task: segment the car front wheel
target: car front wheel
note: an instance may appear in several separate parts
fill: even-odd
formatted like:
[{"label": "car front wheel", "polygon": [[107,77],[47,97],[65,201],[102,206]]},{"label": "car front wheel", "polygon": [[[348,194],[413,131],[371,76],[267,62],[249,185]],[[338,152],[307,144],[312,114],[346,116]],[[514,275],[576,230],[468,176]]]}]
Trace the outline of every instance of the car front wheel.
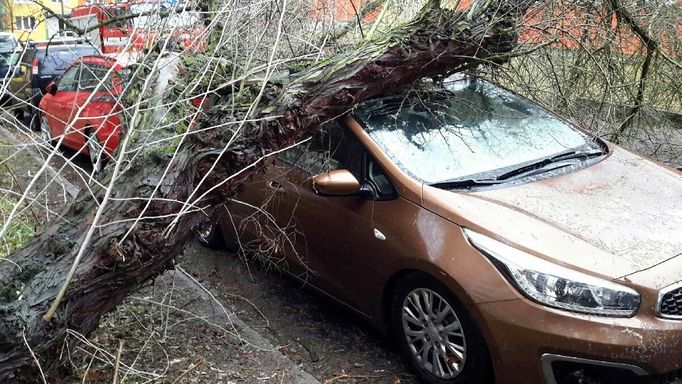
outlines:
[{"label": "car front wheel", "polygon": [[394,292],[392,303],[392,329],[397,342],[404,355],[424,383],[438,384],[491,383],[494,377],[487,348],[480,332],[460,302],[449,290],[429,276],[422,274],[413,274],[400,281]]},{"label": "car front wheel", "polygon": [[225,248],[225,242],[219,224],[213,223],[206,226],[199,234],[199,239],[202,245],[210,249],[221,249]]},{"label": "car front wheel", "polygon": [[38,132],[40,129],[41,124],[40,122],[40,118],[39,113],[35,111],[29,110],[27,114],[28,116],[28,125],[30,129],[34,132]]},{"label": "car front wheel", "polygon": [[43,140],[47,145],[54,144],[54,140],[49,126],[48,123],[47,117],[43,114],[39,114],[41,136]]},{"label": "car front wheel", "polygon": [[103,170],[106,158],[104,157],[106,156],[100,143],[97,137],[96,132],[91,129],[87,131],[86,136],[89,157],[92,167],[95,172],[99,172]]}]

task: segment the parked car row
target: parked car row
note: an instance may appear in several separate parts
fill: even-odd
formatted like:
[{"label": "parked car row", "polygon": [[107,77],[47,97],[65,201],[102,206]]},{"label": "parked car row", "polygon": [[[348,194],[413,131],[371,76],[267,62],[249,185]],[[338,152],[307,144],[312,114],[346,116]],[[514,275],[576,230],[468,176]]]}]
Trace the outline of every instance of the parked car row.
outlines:
[{"label": "parked car row", "polygon": [[2,85],[2,104],[12,109],[18,117],[25,117],[31,130],[40,131],[45,142],[54,144],[65,134],[60,144],[89,156],[93,166],[100,168],[106,159],[117,147],[120,122],[116,100],[123,90],[123,80],[121,76],[126,67],[114,58],[104,56],[93,46],[68,40],[21,44],[10,34],[11,38],[0,34],[0,81]]},{"label": "parked car row", "polygon": [[14,110],[24,112],[30,117],[34,116],[34,109],[38,106],[48,84],[60,76],[66,69],[70,65],[82,56],[100,54],[97,49],[89,45],[75,43],[75,40],[56,40],[49,42],[30,42],[23,44],[17,42],[3,44],[4,38],[11,42],[10,37],[0,35],[0,78],[9,85],[2,88],[2,101],[5,106],[12,106]]},{"label": "parked car row", "polygon": [[31,129],[38,130],[36,125],[37,120],[35,111],[43,97],[49,84],[56,80],[65,72],[67,68],[81,57],[100,54],[96,49],[88,45],[77,44],[73,45],[42,46],[36,46],[26,57],[26,62],[31,61],[31,73],[30,77],[31,91],[30,105],[25,109],[28,113],[29,120],[32,124]]}]

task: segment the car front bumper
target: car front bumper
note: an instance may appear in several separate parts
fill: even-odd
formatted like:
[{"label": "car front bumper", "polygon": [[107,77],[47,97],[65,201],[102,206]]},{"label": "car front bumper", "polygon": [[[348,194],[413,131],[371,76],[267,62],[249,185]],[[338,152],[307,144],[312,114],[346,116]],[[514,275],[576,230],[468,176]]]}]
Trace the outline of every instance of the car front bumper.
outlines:
[{"label": "car front bumper", "polygon": [[[492,355],[497,383],[564,383],[581,381],[566,381],[567,369],[592,371],[610,376],[617,374],[623,377],[634,377],[666,375],[674,377],[682,367],[682,321],[662,319],[645,313],[631,318],[612,318],[575,314],[546,307],[524,299],[478,304],[477,309],[485,324],[486,339]],[[667,383],[664,377],[659,383]]]}]

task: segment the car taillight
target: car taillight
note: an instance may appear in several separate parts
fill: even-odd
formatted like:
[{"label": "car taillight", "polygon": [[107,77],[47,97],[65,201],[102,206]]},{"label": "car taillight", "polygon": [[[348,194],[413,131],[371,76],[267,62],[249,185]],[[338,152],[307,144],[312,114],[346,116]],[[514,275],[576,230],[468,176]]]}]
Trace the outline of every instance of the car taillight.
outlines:
[{"label": "car taillight", "polygon": [[201,108],[205,98],[204,96],[200,96],[191,99],[191,103],[194,107],[199,108]]},{"label": "car taillight", "polygon": [[34,58],[32,62],[32,75],[38,75],[39,73],[39,63],[37,58]]}]

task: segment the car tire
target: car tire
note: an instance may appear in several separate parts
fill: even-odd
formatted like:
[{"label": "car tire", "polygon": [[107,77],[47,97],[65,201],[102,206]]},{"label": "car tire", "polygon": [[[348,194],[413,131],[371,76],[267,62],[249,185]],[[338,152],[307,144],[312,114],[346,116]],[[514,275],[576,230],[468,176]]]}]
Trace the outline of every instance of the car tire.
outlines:
[{"label": "car tire", "polygon": [[16,120],[23,124],[24,113],[23,109],[22,109],[17,106],[13,110],[13,114]]},{"label": "car tire", "polygon": [[31,131],[35,132],[39,132],[40,130],[40,126],[41,126],[39,113],[36,112],[32,110],[29,110],[27,114],[28,116],[28,126]]},{"label": "car tire", "polygon": [[92,168],[95,173],[101,172],[104,168],[107,159],[102,146],[96,134],[96,131],[91,128],[87,128],[85,132],[86,139],[86,143],[88,150],[88,154]]},{"label": "car tire", "polygon": [[[494,375],[488,349],[478,328],[459,300],[443,285],[430,276],[420,273],[413,273],[399,281],[393,292],[391,304],[391,330],[404,357],[423,382],[433,384],[487,384],[494,382]],[[428,301],[432,306],[437,306],[438,311],[429,311],[424,304]],[[427,348],[425,356],[422,354],[423,348]],[[438,349],[442,350],[438,354],[433,352]]]},{"label": "car tire", "polygon": [[47,145],[51,145],[55,146],[56,142],[52,135],[47,118],[44,114],[40,113],[36,115],[40,122],[39,127],[42,139]]},{"label": "car tire", "polygon": [[224,249],[226,246],[222,231],[219,224],[215,223],[211,223],[205,227],[201,232],[200,230],[199,239],[200,243],[207,248],[212,249]]}]

